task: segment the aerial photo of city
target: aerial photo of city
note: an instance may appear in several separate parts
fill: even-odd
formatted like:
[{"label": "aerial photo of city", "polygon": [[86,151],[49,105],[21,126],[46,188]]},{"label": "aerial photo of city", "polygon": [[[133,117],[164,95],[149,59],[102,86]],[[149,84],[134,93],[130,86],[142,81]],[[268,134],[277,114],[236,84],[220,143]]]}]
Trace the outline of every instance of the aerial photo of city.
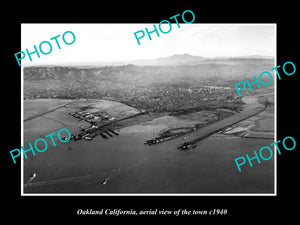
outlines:
[{"label": "aerial photo of city", "polygon": [[[214,194],[274,194],[274,159],[253,166],[245,165],[242,172],[238,172],[234,159],[274,142],[274,83],[258,88],[253,85],[253,91],[244,88],[239,97],[234,85],[240,81],[251,80],[255,76],[274,67],[274,56],[255,55],[208,57],[187,52],[163,56],[159,55],[153,59],[127,60],[123,63],[75,64],[28,65],[23,66],[23,99],[24,145],[59,129],[66,128],[71,132],[71,140],[66,143],[56,141],[56,147],[48,145],[48,150],[23,160],[23,194]],[[151,40],[153,45],[161,40]]]}]

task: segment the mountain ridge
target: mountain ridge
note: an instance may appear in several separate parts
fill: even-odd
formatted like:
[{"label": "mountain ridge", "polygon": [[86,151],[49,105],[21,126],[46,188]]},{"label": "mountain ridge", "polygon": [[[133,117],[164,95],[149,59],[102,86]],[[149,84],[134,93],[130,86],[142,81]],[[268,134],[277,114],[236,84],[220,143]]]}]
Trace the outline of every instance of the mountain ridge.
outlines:
[{"label": "mountain ridge", "polygon": [[190,65],[194,65],[206,63],[221,63],[220,59],[221,60],[241,60],[245,59],[252,60],[250,59],[257,60],[267,60],[274,59],[274,56],[252,55],[238,56],[230,57],[232,56],[225,57],[221,56],[217,57],[207,57],[197,56],[184,53],[186,54],[177,54],[165,57],[161,57],[153,59],[128,60],[110,61],[95,62],[67,63],[56,64],[42,65],[32,65],[34,66],[25,65],[25,67],[32,67],[49,66],[47,67],[56,66],[77,66],[82,67],[111,66],[119,66],[131,64],[139,66],[171,66]]}]

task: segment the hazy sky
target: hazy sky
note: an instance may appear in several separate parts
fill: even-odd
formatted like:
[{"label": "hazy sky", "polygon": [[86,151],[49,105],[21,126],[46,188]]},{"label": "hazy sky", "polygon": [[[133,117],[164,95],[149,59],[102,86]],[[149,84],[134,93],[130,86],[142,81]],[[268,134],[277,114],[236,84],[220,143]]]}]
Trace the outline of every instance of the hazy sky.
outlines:
[{"label": "hazy sky", "polygon": [[[185,24],[182,22],[179,29],[175,23],[172,23],[172,29],[168,34],[164,34],[159,31],[160,37],[157,37],[156,33],[151,34],[152,39],[150,41],[146,33],[144,38],[140,39],[141,45],[138,44],[133,33],[146,28],[147,27],[149,31],[153,30],[153,24],[22,24],[21,43],[21,50],[25,52],[26,47],[31,53],[34,49],[33,44],[38,48],[41,41],[48,41],[52,44],[53,50],[49,55],[44,55],[40,53],[40,58],[33,54],[31,63],[27,56],[22,62],[26,65],[75,63],[128,60],[141,59],[151,59],[170,56],[176,54],[188,54],[206,57],[233,56],[258,55],[275,56],[276,50],[276,24]],[[62,34],[67,31],[72,31],[76,37],[76,41],[71,45],[66,45],[59,36],[58,40],[62,49],[58,49],[55,40],[50,41],[50,38]],[[44,51],[47,51],[47,44],[43,44]],[[168,24],[161,29],[168,30]]]}]

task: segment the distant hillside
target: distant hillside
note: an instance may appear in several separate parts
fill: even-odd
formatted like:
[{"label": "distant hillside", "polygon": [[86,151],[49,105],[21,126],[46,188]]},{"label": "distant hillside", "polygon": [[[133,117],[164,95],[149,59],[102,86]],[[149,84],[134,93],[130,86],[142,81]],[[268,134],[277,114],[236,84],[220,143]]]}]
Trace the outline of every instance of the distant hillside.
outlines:
[{"label": "distant hillside", "polygon": [[59,67],[63,66],[65,67],[88,68],[114,66],[114,67],[130,65],[143,66],[176,66],[189,65],[210,64],[217,64],[234,65],[238,64],[242,62],[244,63],[251,62],[260,64],[266,61],[274,60],[274,57],[270,56],[251,55],[247,56],[231,57],[219,57],[207,58],[199,56],[196,56],[188,54],[177,54],[167,57],[162,57],[154,59],[137,60],[109,61],[89,62],[71,63],[67,63],[59,65],[47,65],[41,67]]},{"label": "distant hillside", "polygon": [[274,67],[274,60],[270,59],[250,58],[208,59],[201,57],[186,55],[178,55],[170,57],[163,58],[152,61],[152,65],[137,65],[131,64],[119,66],[88,66],[84,67],[66,66],[46,66],[24,67],[24,77],[25,81],[31,81],[54,80],[68,82],[76,82],[80,84],[86,82],[92,85],[93,84],[107,82],[113,85],[117,84],[140,85],[155,83],[164,83],[173,82],[186,83],[203,82],[208,79],[236,80],[248,78]]},{"label": "distant hillside", "polygon": [[243,61],[248,60],[248,62],[252,61],[256,63],[261,63],[256,60],[273,60],[273,57],[269,56],[265,56],[253,55],[249,56],[231,57],[225,57],[207,58],[199,56],[195,56],[187,54],[182,54],[178,55],[179,54],[163,58],[164,57],[161,57],[156,59],[148,60],[142,60],[130,61],[129,63],[131,64],[143,66],[174,66],[189,65],[210,64],[223,64],[230,65],[237,64],[239,60],[240,61]]},{"label": "distant hillside", "polygon": [[189,65],[195,65],[199,64],[203,61],[207,59],[206,58],[199,56],[194,56],[187,54],[182,54],[180,55],[175,55],[163,58],[163,57],[157,59],[149,60],[140,60],[132,62],[133,64],[137,65],[162,66],[170,66]]},{"label": "distant hillside", "polygon": [[249,55],[245,56],[240,56],[235,58],[243,58],[252,59],[250,58],[255,59],[274,59],[274,57],[272,56],[268,56],[254,55]]},{"label": "distant hillside", "polygon": [[[169,98],[168,105],[172,105],[172,97],[176,93],[176,99],[180,99],[183,93],[187,93],[191,90],[197,89],[199,94],[199,87],[207,86],[230,87],[234,89],[234,84],[247,78],[253,79],[253,76],[269,70],[275,66],[273,59],[245,58],[215,59],[206,59],[202,58],[198,58],[196,65],[134,65],[132,64],[117,66],[44,66],[24,67],[24,96],[31,98],[64,98],[71,99],[84,97],[93,98],[114,98],[123,101],[140,105],[142,101],[143,107],[155,107],[155,103],[151,99],[160,99]],[[178,56],[160,59],[171,64],[180,61],[186,64],[195,60],[196,58],[185,55]],[[195,103],[195,98],[190,96],[191,92],[180,104],[184,102],[189,102],[192,98]],[[197,97],[202,98],[206,98],[201,95]]]}]

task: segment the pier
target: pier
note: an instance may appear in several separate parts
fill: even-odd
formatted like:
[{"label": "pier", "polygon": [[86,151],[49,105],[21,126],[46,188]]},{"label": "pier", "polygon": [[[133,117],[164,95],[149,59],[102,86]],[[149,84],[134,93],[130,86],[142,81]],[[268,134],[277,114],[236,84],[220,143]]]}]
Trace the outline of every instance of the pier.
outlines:
[{"label": "pier", "polygon": [[[212,124],[195,131],[188,135],[190,145],[191,144],[195,144],[199,142],[209,136],[229,126],[231,126],[239,122],[254,116],[262,112],[267,108],[260,105],[261,107],[260,109],[256,109],[259,103],[252,109],[248,109],[247,111],[240,112],[230,117],[216,122]],[[184,142],[183,144],[180,145],[184,145]]]}]

